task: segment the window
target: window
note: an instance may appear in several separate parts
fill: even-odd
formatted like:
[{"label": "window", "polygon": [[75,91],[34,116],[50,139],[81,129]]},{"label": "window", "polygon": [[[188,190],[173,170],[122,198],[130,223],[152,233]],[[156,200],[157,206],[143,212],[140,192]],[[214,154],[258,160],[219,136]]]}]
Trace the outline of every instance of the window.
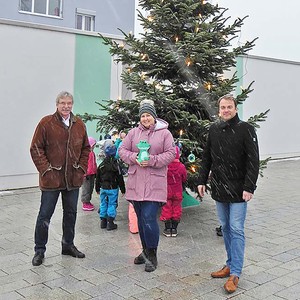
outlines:
[{"label": "window", "polygon": [[62,0],[20,0],[20,11],[25,12],[50,16],[62,17]]},{"label": "window", "polygon": [[97,12],[83,9],[78,9],[77,7],[76,14],[76,29],[88,31],[95,31],[95,17],[96,13]]}]

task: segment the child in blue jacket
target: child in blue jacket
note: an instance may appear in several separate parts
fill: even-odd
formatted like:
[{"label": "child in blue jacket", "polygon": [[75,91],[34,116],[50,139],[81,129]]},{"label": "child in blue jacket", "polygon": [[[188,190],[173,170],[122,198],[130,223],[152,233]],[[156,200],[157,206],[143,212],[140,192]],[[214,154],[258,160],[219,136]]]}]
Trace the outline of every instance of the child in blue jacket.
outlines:
[{"label": "child in blue jacket", "polygon": [[98,167],[96,177],[96,185],[95,189],[98,194],[100,193],[100,212],[99,212],[101,221],[100,226],[101,228],[105,228],[108,230],[112,230],[117,229],[117,224],[113,223],[117,214],[117,210],[119,189],[119,187],[123,196],[125,193],[125,185],[123,176],[121,172],[121,169],[117,160],[115,157],[116,153],[116,149],[115,145],[108,145],[105,149],[105,153],[106,157]]}]

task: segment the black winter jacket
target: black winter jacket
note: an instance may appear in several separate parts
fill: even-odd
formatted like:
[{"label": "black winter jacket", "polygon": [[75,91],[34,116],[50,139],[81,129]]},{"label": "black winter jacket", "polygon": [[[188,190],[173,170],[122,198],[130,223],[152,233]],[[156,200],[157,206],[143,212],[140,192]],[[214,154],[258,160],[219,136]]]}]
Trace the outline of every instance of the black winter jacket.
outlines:
[{"label": "black winter jacket", "polygon": [[218,121],[211,125],[206,146],[203,153],[202,163],[199,174],[200,184],[205,185],[208,179],[210,170],[211,172],[210,181],[213,199],[220,202],[245,202],[242,198],[243,191],[254,193],[259,172],[259,154],[257,138],[254,127],[248,123],[241,121],[237,114],[235,117],[226,122],[222,121]]},{"label": "black winter jacket", "polygon": [[113,157],[106,157],[103,161],[98,167],[97,169],[96,180],[95,189],[98,194],[100,192],[100,188],[107,189],[115,189],[120,188],[121,191],[124,195],[125,191],[125,185],[123,176],[121,172],[121,169],[117,160]]}]

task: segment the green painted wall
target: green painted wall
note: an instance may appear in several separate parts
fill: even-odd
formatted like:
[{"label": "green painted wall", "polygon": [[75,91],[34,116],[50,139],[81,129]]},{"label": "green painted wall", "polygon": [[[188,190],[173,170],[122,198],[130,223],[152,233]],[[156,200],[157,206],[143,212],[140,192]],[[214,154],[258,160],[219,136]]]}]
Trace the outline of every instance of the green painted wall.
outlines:
[{"label": "green painted wall", "polygon": [[[109,53],[109,46],[103,45],[101,37],[99,37],[80,35],[76,35],[75,62],[74,87],[74,99],[75,103],[73,112],[83,114],[83,113],[100,114],[99,107],[95,102],[100,102],[103,100],[110,99],[111,73],[111,56]],[[99,133],[96,133],[96,122],[87,122],[86,124],[89,137],[92,136],[98,140],[99,138]]]}]

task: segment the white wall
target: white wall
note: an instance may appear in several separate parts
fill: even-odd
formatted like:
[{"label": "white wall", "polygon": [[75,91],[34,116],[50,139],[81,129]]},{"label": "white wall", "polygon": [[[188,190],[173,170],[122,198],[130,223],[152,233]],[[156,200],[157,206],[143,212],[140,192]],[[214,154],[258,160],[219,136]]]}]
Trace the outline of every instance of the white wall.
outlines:
[{"label": "white wall", "polygon": [[135,0],[135,14],[134,31],[134,35],[138,36],[140,35],[138,34],[143,32],[143,29],[141,25],[139,20],[138,19],[138,14],[137,10],[143,11],[142,10],[142,9],[139,5],[139,0]]},{"label": "white wall", "polygon": [[5,188],[26,187],[38,184],[37,171],[31,160],[29,149],[31,140],[35,127],[42,116],[54,113],[56,109],[55,100],[57,93],[62,90],[73,91],[74,57],[74,52],[75,35],[59,32],[41,30],[1,24],[0,29],[0,38],[1,42],[0,53],[0,63],[1,67],[0,78],[0,89],[1,101],[0,120],[1,136],[0,151],[1,155],[0,166],[0,190]]},{"label": "white wall", "polygon": [[250,82],[254,80],[253,91],[243,105],[243,119],[246,120],[251,116],[270,109],[266,122],[259,123],[261,127],[257,130],[260,148],[260,153],[263,158],[270,156],[277,158],[300,156],[300,138],[299,140],[300,124],[298,118],[300,107],[298,93],[299,84],[300,64],[292,62],[275,60],[268,60],[250,56],[244,59],[244,71],[243,86],[247,86]]},{"label": "white wall", "polygon": [[[253,91],[243,106],[243,119],[260,112],[270,109],[266,122],[260,123],[261,127],[258,131],[261,157],[271,156],[275,158],[294,156],[300,155],[300,141],[299,137],[300,125],[297,119],[300,106],[298,98],[298,81],[300,71],[300,48],[299,14],[300,6],[299,0],[290,0],[286,2],[279,0],[268,1],[254,0],[250,1],[230,0],[209,0],[214,4],[218,3],[222,7],[228,8],[227,16],[231,16],[231,22],[238,17],[250,16],[245,21],[236,43],[243,43],[258,37],[255,47],[248,53],[252,56],[244,60],[243,82],[244,86],[254,80]],[[262,58],[276,58],[270,61]],[[252,55],[260,56],[261,59],[253,57]]]}]

